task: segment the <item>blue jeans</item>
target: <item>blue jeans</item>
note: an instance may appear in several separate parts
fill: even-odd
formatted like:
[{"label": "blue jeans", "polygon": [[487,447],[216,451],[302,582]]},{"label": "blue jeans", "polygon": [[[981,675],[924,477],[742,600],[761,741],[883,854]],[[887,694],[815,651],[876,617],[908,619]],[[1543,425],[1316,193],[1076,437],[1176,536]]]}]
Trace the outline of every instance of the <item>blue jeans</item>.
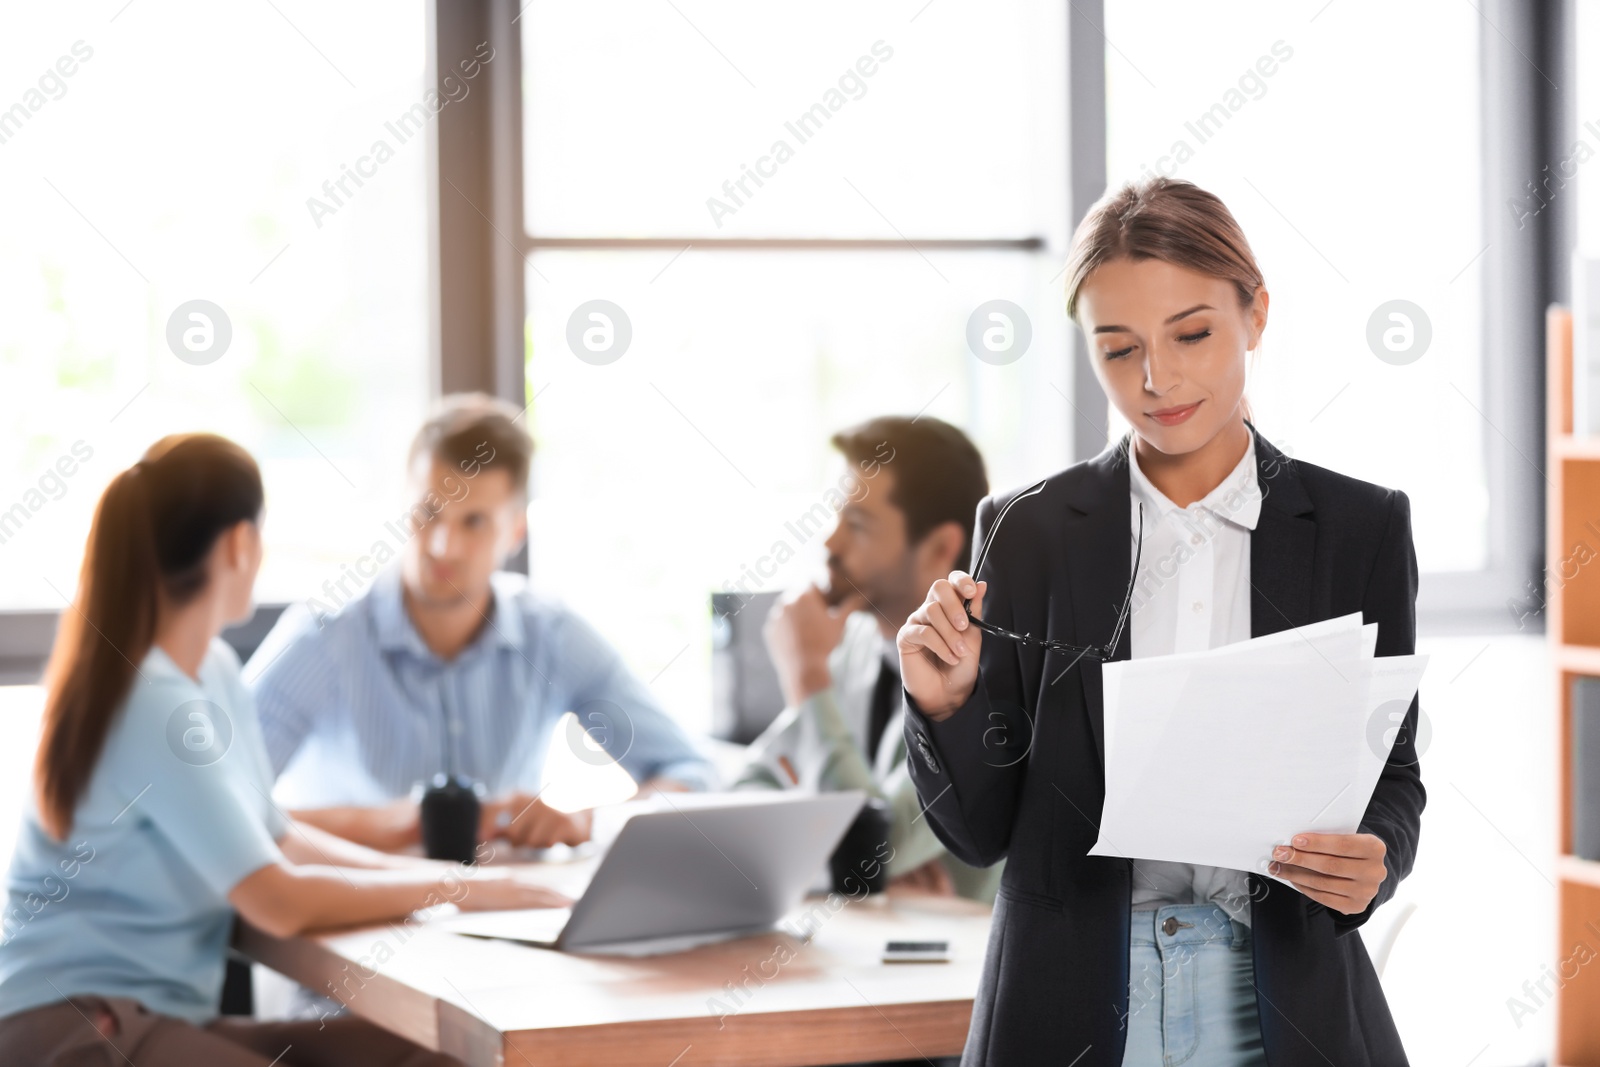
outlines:
[{"label": "blue jeans", "polygon": [[1129,996],[1124,1067],[1265,1067],[1253,978],[1252,945],[1249,927],[1232,921],[1224,910],[1209,903],[1133,911],[1129,951]]}]

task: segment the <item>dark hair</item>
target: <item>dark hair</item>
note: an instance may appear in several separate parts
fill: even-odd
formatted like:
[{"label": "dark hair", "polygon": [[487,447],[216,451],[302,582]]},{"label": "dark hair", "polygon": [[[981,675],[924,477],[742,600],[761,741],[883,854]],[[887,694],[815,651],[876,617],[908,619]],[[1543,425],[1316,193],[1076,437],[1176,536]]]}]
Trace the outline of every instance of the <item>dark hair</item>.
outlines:
[{"label": "dark hair", "polygon": [[465,471],[467,467],[504,470],[509,476],[513,489],[526,494],[533,449],[531,437],[518,422],[522,412],[509,402],[482,393],[464,393],[445,396],[437,404],[412,441],[408,457],[408,469],[414,466],[418,458],[425,455]]},{"label": "dark hair", "polygon": [[831,444],[854,463],[878,462],[894,472],[890,501],[905,515],[908,543],[915,544],[937,526],[952,521],[960,524],[965,536],[958,559],[964,562],[970,558],[976,510],[989,488],[983,458],[961,429],[932,417],[879,416],[833,434]]},{"label": "dark hair", "polygon": [[[1065,273],[1066,311],[1076,323],[1081,289],[1094,270],[1110,261],[1155,259],[1233,283],[1240,308],[1249,308],[1265,280],[1241,227],[1220,198],[1188,181],[1156,176],[1141,183],[1127,183],[1096,202],[1076,229]],[[1248,401],[1242,402],[1246,418],[1250,417]]]},{"label": "dark hair", "polygon": [[36,803],[44,827],[59,840],[71,830],[74,812],[101,754],[113,717],[130,692],[138,667],[153,646],[160,603],[181,607],[205,589],[209,553],[221,535],[242,521],[260,521],[265,496],[258,466],[246,450],[224,438],[206,433],[167,436],[154,444],[137,464],[119,473],[102,493],[94,514],[73,606],[62,614],[44,681],[47,690],[42,735],[35,761]]}]

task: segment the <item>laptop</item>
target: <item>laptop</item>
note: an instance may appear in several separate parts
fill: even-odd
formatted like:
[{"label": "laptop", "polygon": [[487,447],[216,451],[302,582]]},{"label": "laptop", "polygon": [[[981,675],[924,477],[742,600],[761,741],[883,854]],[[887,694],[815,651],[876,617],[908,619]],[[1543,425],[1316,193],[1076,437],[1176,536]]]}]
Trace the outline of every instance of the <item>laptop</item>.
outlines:
[{"label": "laptop", "polygon": [[652,955],[771,928],[799,903],[866,802],[864,790],[817,794],[792,791],[659,795],[660,808],[634,814],[621,827],[581,896],[570,907],[462,914],[445,924],[454,933],[516,941],[565,951],[587,950]]}]

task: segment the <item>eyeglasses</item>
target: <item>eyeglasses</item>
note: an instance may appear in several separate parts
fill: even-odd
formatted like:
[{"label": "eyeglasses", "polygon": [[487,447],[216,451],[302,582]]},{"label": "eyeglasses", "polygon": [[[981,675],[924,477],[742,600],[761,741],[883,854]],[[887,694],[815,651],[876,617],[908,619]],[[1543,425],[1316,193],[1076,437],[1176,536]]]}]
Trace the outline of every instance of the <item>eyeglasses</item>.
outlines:
[{"label": "eyeglasses", "polygon": [[[1138,537],[1134,563],[1123,603],[1110,639],[1106,644],[1093,646],[1078,646],[1061,641],[1008,630],[975,617],[970,610],[971,599],[963,602],[969,620],[984,633],[1075,657],[1068,669],[1086,656],[1102,662],[1110,661],[1127,623],[1131,609],[1131,602],[1142,554],[1143,505],[1138,502]],[[1018,501],[1041,491],[1045,485],[1043,481],[1013,498],[1001,511],[987,537],[971,577],[977,580],[1005,516]]]}]

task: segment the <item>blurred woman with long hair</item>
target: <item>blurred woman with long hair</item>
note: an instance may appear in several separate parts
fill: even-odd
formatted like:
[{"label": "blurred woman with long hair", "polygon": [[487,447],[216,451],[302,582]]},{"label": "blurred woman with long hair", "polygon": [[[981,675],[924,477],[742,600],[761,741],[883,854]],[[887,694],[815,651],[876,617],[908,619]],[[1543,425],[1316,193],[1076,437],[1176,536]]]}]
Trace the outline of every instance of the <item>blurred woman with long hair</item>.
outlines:
[{"label": "blurred woman with long hair", "polygon": [[455,1063],[357,1018],[271,1024],[218,1017],[226,945],[235,914],[272,935],[287,936],[315,928],[381,922],[448,901],[469,908],[538,907],[566,901],[506,868],[477,871],[427,860],[386,856],[288,819],[271,801],[272,778],[253,705],[240,679],[238,659],[218,637],[225,626],[249,617],[262,551],[263,482],[247,451],[218,435],[190,434],[165,437],[106,487],[95,512],[74,604],[64,612],[45,680],[46,701],[31,798],[12,861],[0,943],[0,1063],[37,1065],[134,1062],[141,1067],[198,1063],[229,1067],[357,1062],[418,1067]]}]

